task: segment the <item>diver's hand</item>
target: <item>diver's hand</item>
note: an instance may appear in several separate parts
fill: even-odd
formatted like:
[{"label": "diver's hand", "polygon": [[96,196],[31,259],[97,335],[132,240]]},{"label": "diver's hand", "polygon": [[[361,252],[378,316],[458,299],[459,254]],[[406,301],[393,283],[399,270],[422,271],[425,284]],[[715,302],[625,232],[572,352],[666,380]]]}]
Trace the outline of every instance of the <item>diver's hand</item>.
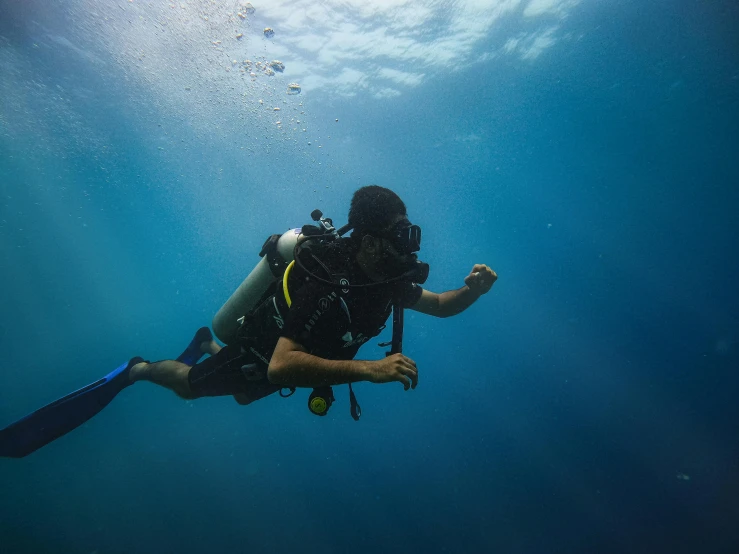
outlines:
[{"label": "diver's hand", "polygon": [[418,383],[418,371],[415,362],[411,359],[400,353],[396,353],[381,360],[371,362],[371,367],[367,380],[374,383],[387,383],[397,381],[403,384],[405,391],[410,388],[415,389]]},{"label": "diver's hand", "polygon": [[491,288],[497,279],[497,273],[486,265],[482,264],[476,264],[469,275],[465,278],[464,282],[470,290],[479,296],[487,293]]}]

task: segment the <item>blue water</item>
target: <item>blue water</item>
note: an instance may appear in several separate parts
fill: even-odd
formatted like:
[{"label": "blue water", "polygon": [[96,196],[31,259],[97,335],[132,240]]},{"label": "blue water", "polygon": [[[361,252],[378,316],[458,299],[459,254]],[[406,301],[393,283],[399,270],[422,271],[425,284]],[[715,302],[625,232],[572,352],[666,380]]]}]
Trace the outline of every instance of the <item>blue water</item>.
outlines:
[{"label": "blue water", "polygon": [[[16,553],[293,552],[644,552],[739,552],[739,294],[739,235],[736,212],[739,205],[739,10],[734,2],[511,2],[493,22],[479,23],[493,8],[471,17],[473,2],[404,4],[274,2],[239,21],[238,6],[191,2],[2,2],[0,6],[0,342],[0,427],[97,378],[136,354],[152,360],[175,357],[258,261],[257,253],[267,235],[306,223],[316,207],[343,225],[353,190],[373,182],[398,191],[425,235],[421,257],[432,266],[427,288],[439,292],[460,287],[474,263],[488,263],[500,276],[492,291],[460,316],[442,321],[408,311],[404,352],[419,364],[420,386],[406,393],[398,384],[355,386],[364,414],[359,424],[350,419],[347,387],[336,387],[337,400],[327,418],[316,418],[306,408],[307,390],[241,407],[228,397],[186,402],[150,384],[136,384],[86,425],[26,458],[0,460],[0,551]],[[245,57],[283,60],[285,74],[240,73]],[[359,351],[362,358],[378,359],[384,352],[372,342]],[[291,81],[301,82],[301,95],[285,94]],[[277,31],[269,41],[260,32],[268,24]]]}]

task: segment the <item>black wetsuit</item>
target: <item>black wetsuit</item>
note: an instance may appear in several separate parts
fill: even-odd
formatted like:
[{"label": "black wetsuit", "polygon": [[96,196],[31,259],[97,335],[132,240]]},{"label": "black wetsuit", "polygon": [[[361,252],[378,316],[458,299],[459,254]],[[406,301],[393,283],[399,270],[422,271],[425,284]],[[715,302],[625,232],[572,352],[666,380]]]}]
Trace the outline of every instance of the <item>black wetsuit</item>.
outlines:
[{"label": "black wetsuit", "polygon": [[[353,360],[362,344],[381,333],[392,310],[392,300],[399,297],[406,308],[415,305],[423,290],[418,284],[406,282],[363,288],[339,289],[328,286],[310,278],[295,265],[287,283],[293,305],[288,308],[280,286],[275,293],[267,297],[246,320],[239,333],[241,339],[239,344],[227,345],[217,354],[194,366],[189,373],[190,388],[195,396],[242,395],[243,400],[256,400],[279,390],[281,386],[271,384],[267,379],[267,367],[279,337],[284,336],[302,345],[312,354],[326,359],[341,360]],[[310,271],[325,279],[331,274],[335,282],[357,285],[371,283],[356,261],[357,245],[349,238],[304,250],[301,259]]]}]

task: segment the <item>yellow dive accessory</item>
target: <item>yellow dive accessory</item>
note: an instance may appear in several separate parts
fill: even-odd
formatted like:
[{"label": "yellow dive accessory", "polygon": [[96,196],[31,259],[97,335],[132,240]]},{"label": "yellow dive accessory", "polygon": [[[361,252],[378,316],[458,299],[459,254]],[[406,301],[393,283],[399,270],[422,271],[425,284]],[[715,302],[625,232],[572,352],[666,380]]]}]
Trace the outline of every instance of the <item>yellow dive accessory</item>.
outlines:
[{"label": "yellow dive accessory", "polygon": [[287,267],[284,273],[282,283],[284,296],[287,303],[288,308],[292,307],[291,306],[291,300],[288,289],[288,279],[292,269],[295,265],[295,261],[293,259]]},{"label": "yellow dive accessory", "polygon": [[322,415],[326,412],[327,408],[327,404],[326,399],[320,397],[316,397],[311,400],[309,408],[311,412],[318,415]]},{"label": "yellow dive accessory", "polygon": [[334,400],[333,393],[331,387],[320,387],[313,390],[308,400],[308,406],[310,411],[314,414],[320,416],[324,416],[326,415]]}]

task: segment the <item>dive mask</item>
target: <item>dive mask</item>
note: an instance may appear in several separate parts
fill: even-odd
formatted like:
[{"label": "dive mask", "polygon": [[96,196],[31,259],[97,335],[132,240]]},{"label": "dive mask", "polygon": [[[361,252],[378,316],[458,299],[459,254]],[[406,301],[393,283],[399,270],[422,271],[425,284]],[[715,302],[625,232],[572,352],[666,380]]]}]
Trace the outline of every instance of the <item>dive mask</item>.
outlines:
[{"label": "dive mask", "polygon": [[412,225],[408,219],[400,220],[390,231],[379,236],[391,241],[396,250],[402,254],[411,254],[420,250],[421,246],[421,228],[417,225]]},{"label": "dive mask", "polygon": [[388,258],[387,261],[390,271],[395,274],[419,284],[423,284],[428,277],[429,269],[428,264],[417,260],[414,253],[419,251],[421,246],[421,228],[417,225],[412,225],[408,219],[403,219],[394,225],[392,229],[378,236],[391,242],[396,251],[401,255],[403,259]]}]

